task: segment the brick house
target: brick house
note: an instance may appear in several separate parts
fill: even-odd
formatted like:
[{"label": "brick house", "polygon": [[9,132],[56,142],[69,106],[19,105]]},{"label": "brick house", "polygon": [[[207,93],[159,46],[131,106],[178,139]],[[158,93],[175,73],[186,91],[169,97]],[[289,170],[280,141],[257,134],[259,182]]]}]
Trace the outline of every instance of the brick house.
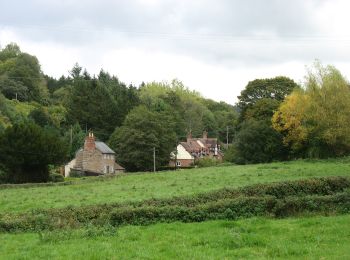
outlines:
[{"label": "brick house", "polygon": [[89,133],[89,135],[85,138],[84,147],[78,150],[74,159],[65,166],[65,177],[69,176],[71,170],[79,171],[84,173],[86,175],[98,175],[115,174],[119,172],[124,172],[125,169],[115,162],[115,152],[104,143],[105,142],[96,141],[93,133]]},{"label": "brick house", "polygon": [[[176,162],[176,167],[183,168],[185,168],[190,167],[194,165],[194,158],[184,147],[184,146],[180,144],[182,143],[178,144],[176,151],[171,153],[171,159],[169,165],[169,166],[174,167]],[[174,153],[178,152],[177,153],[177,154]]]},{"label": "brick house", "polygon": [[197,161],[203,158],[215,158],[220,161],[222,161],[223,157],[220,147],[218,143],[217,138],[208,138],[208,134],[204,130],[202,138],[193,138],[191,131],[187,136],[186,142],[180,142],[177,147],[177,156],[175,156],[176,151],[172,153],[170,163],[169,165],[175,167],[175,162],[177,167],[181,167],[185,168],[193,165]]}]

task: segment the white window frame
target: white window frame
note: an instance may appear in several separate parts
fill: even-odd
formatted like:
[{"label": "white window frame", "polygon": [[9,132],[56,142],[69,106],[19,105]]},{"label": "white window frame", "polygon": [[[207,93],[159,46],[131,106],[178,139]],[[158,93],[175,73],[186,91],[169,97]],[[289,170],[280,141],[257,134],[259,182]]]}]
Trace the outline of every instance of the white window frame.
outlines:
[{"label": "white window frame", "polygon": [[181,167],[181,161],[176,161],[176,165],[177,167]]}]

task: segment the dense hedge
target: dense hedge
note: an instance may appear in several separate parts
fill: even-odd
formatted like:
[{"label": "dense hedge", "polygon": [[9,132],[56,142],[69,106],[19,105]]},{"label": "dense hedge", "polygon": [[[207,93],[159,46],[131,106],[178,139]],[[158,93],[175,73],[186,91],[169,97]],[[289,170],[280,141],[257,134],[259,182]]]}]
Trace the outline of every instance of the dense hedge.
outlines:
[{"label": "dense hedge", "polygon": [[117,209],[111,213],[110,224],[115,226],[128,224],[137,225],[141,225],[152,224],[158,222],[172,222],[176,221],[189,222],[197,222],[218,219],[233,219],[266,215],[277,217],[283,217],[296,215],[302,213],[310,212],[327,213],[350,213],[350,192],[340,193],[340,194],[321,196],[291,197],[284,199],[278,199],[272,196],[256,197],[242,197],[231,200],[225,200],[206,204],[202,204],[192,208],[186,207],[152,207],[130,208]]},{"label": "dense hedge", "polygon": [[0,230],[5,232],[30,230],[34,231],[43,230],[51,230],[65,228],[76,228],[88,225],[102,226],[108,224],[116,226],[128,224],[144,225],[159,222],[170,222],[174,221],[193,222],[215,219],[229,219],[265,215],[280,217],[290,216],[306,212],[335,213],[341,213],[350,212],[350,179],[341,177],[323,178],[254,185],[237,189],[224,189],[192,196],[188,196],[166,199],[154,199],[137,202],[120,203],[96,205],[81,207],[68,207],[60,209],[50,209],[36,210],[19,214],[0,214]]}]

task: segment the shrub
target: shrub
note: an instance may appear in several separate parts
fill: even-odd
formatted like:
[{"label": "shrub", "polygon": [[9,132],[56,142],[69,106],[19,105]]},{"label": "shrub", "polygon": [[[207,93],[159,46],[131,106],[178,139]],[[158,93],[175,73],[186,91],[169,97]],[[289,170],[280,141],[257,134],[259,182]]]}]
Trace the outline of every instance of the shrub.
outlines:
[{"label": "shrub", "polygon": [[220,161],[215,158],[203,158],[198,160],[197,165],[200,167],[209,167],[216,166],[221,163]]},{"label": "shrub", "polygon": [[350,179],[342,177],[331,177],[327,178],[313,179],[254,185],[237,189],[224,189],[203,194],[165,199],[154,199],[137,202],[131,202],[95,205],[80,207],[68,207],[60,209],[53,209],[37,210],[20,214],[0,214],[0,231],[19,231],[32,230],[36,231],[72,228],[78,228],[91,225],[102,226],[110,224],[116,226],[129,224],[138,225],[146,225],[159,222],[171,222],[175,221],[192,222],[219,219],[235,219],[239,218],[266,215],[280,217],[291,216],[305,212],[320,213],[350,213]]},{"label": "shrub", "polygon": [[80,171],[72,169],[70,172],[69,176],[72,177],[78,178],[85,177],[85,173],[82,171]]},{"label": "shrub", "polygon": [[62,182],[64,181],[64,177],[60,174],[55,173],[51,174],[50,173],[49,180],[51,182]]}]

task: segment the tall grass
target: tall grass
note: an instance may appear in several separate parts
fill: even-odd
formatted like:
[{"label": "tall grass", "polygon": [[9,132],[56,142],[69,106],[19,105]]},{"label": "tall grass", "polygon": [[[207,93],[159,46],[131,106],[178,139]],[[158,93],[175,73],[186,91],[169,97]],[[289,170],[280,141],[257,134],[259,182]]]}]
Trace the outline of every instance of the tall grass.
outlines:
[{"label": "tall grass", "polygon": [[0,234],[0,259],[350,259],[350,246],[350,215],[343,216],[321,217],[305,217],[294,219],[273,220],[265,218],[253,218],[235,221],[211,221],[199,223],[184,224],[182,223],[158,224],[150,226],[127,226],[114,230],[90,228],[60,232],[29,233],[17,234]]},{"label": "tall grass", "polygon": [[60,208],[70,206],[84,206],[105,203],[112,203],[128,201],[140,201],[145,199],[160,198],[170,198],[174,196],[191,195],[219,189],[226,187],[235,188],[257,183],[263,183],[287,180],[294,180],[312,177],[339,176],[350,176],[350,164],[345,160],[332,160],[328,161],[295,161],[291,162],[240,166],[213,167],[196,169],[165,172],[127,175],[119,177],[103,179],[99,178],[94,178],[73,182],[69,185],[59,186],[31,187],[11,189],[0,189],[0,212],[19,212],[28,211],[35,209]]}]

